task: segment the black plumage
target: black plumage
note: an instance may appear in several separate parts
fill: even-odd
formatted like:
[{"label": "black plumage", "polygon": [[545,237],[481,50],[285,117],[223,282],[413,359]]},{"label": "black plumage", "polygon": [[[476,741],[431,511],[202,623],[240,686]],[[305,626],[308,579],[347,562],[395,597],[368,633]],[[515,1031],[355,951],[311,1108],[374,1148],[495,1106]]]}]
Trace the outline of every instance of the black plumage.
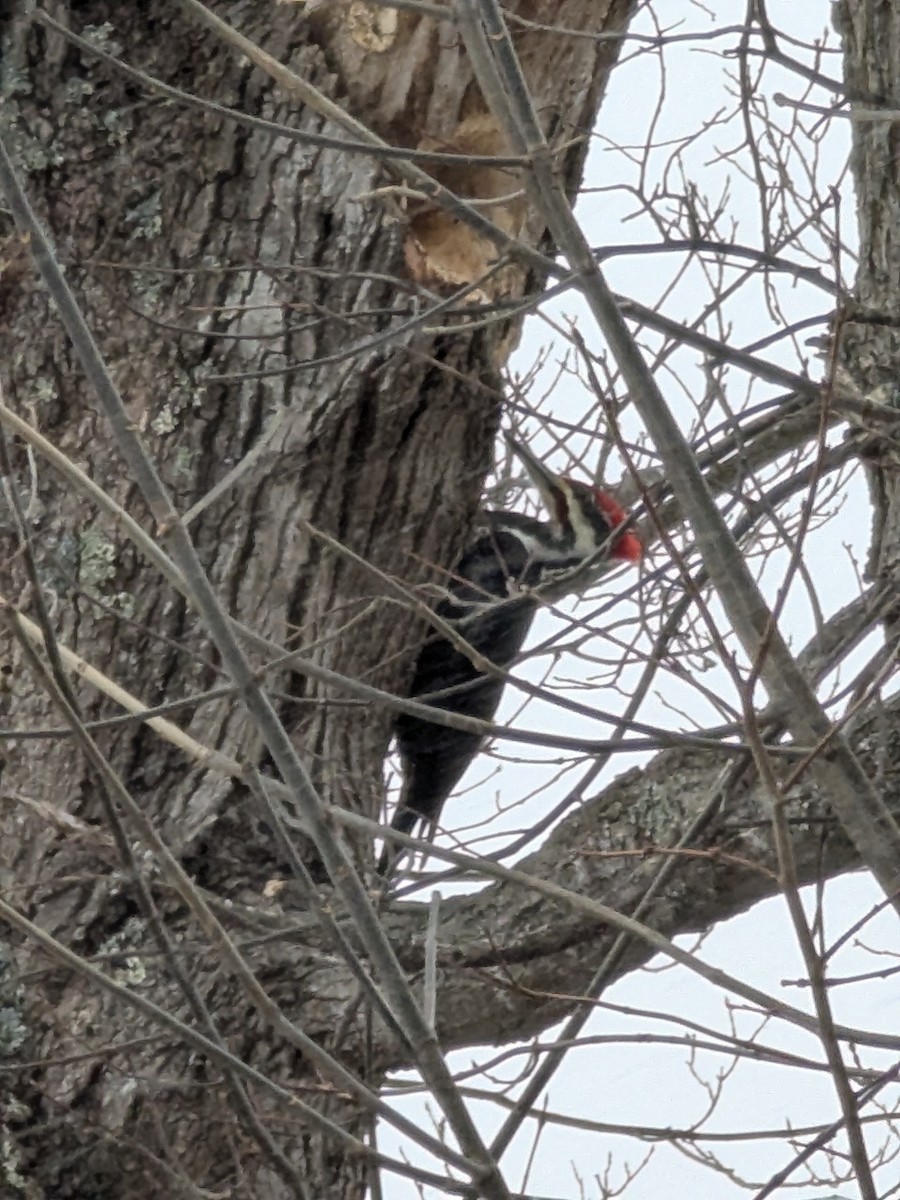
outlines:
[{"label": "black plumage", "polygon": [[[550,474],[524,447],[511,443],[540,489],[552,518],[546,523],[515,512],[484,512],[473,541],[448,580],[445,594],[434,610],[454,627],[476,652],[502,670],[508,668],[522,649],[537,609],[537,601],[527,593],[554,573],[574,568],[606,547],[608,556],[635,561],[640,555],[640,542],[629,532],[609,538],[625,515],[607,492]],[[409,834],[419,820],[433,825],[446,801],[476,755],[483,739],[480,734],[454,729],[401,713],[394,725],[404,784],[391,827]],[[469,658],[442,635],[433,630],[420,651],[409,695],[436,708],[492,722],[502,694],[504,679],[478,671]],[[387,874],[399,855],[388,841],[379,860],[378,873]]]}]

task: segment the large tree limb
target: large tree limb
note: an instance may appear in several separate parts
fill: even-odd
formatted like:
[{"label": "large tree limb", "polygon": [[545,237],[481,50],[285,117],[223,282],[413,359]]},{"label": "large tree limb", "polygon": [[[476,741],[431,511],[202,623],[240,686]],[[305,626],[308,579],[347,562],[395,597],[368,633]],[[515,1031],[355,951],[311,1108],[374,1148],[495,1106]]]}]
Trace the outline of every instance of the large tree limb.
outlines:
[{"label": "large tree limb", "polygon": [[[475,896],[444,901],[438,960],[444,974],[437,1017],[444,1048],[508,1041],[511,1028],[522,1038],[539,1032],[569,1012],[603,958],[616,932],[563,904],[519,886],[499,882]],[[727,763],[724,756],[680,749],[662,752],[646,768],[628,771],[565,822],[522,867],[627,914],[654,877],[661,859],[705,807]],[[690,852],[685,852],[678,871],[645,920],[667,938],[705,930],[780,892],[777,860],[768,818],[769,798],[747,772]],[[861,867],[860,857],[838,825],[817,782],[809,778],[794,791],[790,811],[799,882],[808,883]],[[900,739],[896,736],[900,699],[883,706],[874,704],[847,729],[848,740],[865,770],[878,777],[882,794],[893,814],[900,813]],[[420,905],[398,905],[386,915],[387,927],[407,970],[420,970],[427,915]],[[611,974],[610,981],[630,973],[654,952],[633,939]],[[402,1065],[393,1048],[384,1050],[392,1065]]]}]

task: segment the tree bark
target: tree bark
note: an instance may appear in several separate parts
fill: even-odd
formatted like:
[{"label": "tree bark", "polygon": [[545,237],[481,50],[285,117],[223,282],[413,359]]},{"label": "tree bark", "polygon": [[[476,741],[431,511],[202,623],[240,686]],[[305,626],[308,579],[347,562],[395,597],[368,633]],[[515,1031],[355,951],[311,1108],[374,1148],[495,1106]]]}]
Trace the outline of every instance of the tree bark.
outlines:
[{"label": "tree bark", "polygon": [[[470,332],[397,331],[428,295],[472,283],[479,298],[525,295],[543,281],[513,262],[486,280],[497,252],[421,199],[372,198],[395,178],[374,159],[275,138],[160,99],[30,21],[16,3],[1,30],[3,107],[20,167],[141,434],[183,511],[200,499],[277,423],[263,455],[191,525],[204,564],[232,616],[336,671],[403,695],[423,627],[362,569],[307,532],[306,520],[384,572],[413,585],[457,555],[477,506],[502,405],[497,373],[519,332],[514,320]],[[259,1200],[303,1194],[235,1108],[221,1069],[11,934],[0,967],[0,1051],[17,1068],[4,1110],[2,1182],[12,1196],[138,1200],[201,1188]],[[374,1082],[410,1056],[377,1025],[370,1059],[354,984],[292,884],[275,838],[242,785],[194,764],[139,724],[98,733],[102,748],[172,849],[210,897],[271,995],[300,1027]],[[53,936],[168,1010],[193,1019],[116,853],[91,772],[68,739],[4,739],[2,833],[3,892]],[[150,705],[194,694],[223,682],[217,658],[189,606],[153,572],[125,536],[40,461],[9,445],[56,637]],[[220,13],[395,145],[504,154],[452,28],[411,12],[359,4],[249,2]],[[498,882],[474,897],[444,902],[439,933],[439,1037],[444,1048],[527,1037],[567,1013],[608,950],[611,931],[575,907]],[[566,821],[525,869],[627,913],[669,847],[702,809],[728,757],[678,748],[625,775]],[[150,523],[22,246],[7,221],[1,228],[0,323],[4,396],[146,527]],[[98,0],[52,11],[146,72],[195,94],[314,134],[335,131],[167,2],[123,7]],[[841,355],[864,389],[895,401],[898,195],[893,123],[855,124],[862,241],[858,310],[845,323]],[[665,936],[706,928],[778,889],[764,805],[749,774],[737,783],[647,920]],[[324,800],[370,817],[379,814],[391,715],[284,670],[266,675]],[[233,1052],[362,1138],[372,1122],[269,1029],[172,895],[146,868],[178,957]],[[547,36],[521,28],[515,38],[546,134],[562,145],[590,131],[619,43]],[[849,89],[860,104],[900,108],[898,3],[842,5]],[[255,1113],[317,1199],[362,1197],[366,1164],[257,1091]],[[806,880],[858,865],[819,797],[808,784],[792,803],[799,871]],[[519,200],[511,169],[452,167],[433,174],[464,195],[496,200],[495,220],[536,247],[547,241]],[[177,719],[200,743],[266,769],[249,719],[233,697],[220,697]],[[900,502],[888,443],[867,433],[881,536],[872,571],[896,587]],[[900,813],[895,703],[853,725],[853,745]],[[4,722],[22,733],[63,723],[8,637]],[[626,27],[631,1],[522,3],[505,6],[542,23],[598,32]],[[425,916],[417,905],[387,910],[384,921],[411,976],[422,970]],[[12,523],[4,513],[0,595],[31,613],[35,599]],[[84,682],[76,684],[85,720],[119,713]],[[561,165],[570,192],[578,187],[586,143],[575,140]],[[631,971],[650,951],[633,940],[615,973]],[[391,330],[396,337],[353,357],[347,347]],[[351,843],[360,866],[371,866],[370,844],[360,836]]]},{"label": "tree bark", "polygon": [[[868,117],[854,122],[852,164],[857,200],[861,252],[854,301],[839,319],[841,360],[861,390],[882,404],[898,407],[897,363],[900,352],[900,329],[897,318],[898,306],[897,264],[900,253],[900,166],[898,162],[896,121]],[[854,109],[896,111],[900,102],[900,6],[895,2],[840,3],[834,7],[834,20],[843,36],[846,91]],[[865,426],[857,433],[870,482],[873,505],[873,538],[868,570],[870,577],[881,581],[896,594],[900,573],[900,491],[895,440]],[[888,618],[889,633],[896,636],[900,614],[896,609]]]},{"label": "tree bark", "polygon": [[[222,116],[170,103],[28,19],[25,4],[12,4],[2,28],[3,108],[13,152],[131,414],[182,511],[204,496],[276,421],[267,449],[191,526],[204,566],[232,616],[332,669],[402,694],[423,628],[360,569],[308,533],[306,520],[385,572],[414,585],[457,554],[477,507],[501,408],[497,371],[516,339],[517,319],[470,333],[413,329],[356,356],[347,347],[404,325],[426,294],[472,282],[482,295],[518,296],[543,282],[516,263],[481,283],[497,254],[421,200],[403,207],[370,197],[393,178],[377,160],[250,132]],[[145,1198],[192,1184],[258,1200],[296,1192],[230,1111],[218,1071],[58,967],[28,943],[15,947],[27,1039],[19,1058],[31,1064],[16,1085],[15,1155],[5,1173],[24,1196]],[[151,706],[222,683],[217,657],[186,602],[152,572],[125,537],[46,466],[10,446],[39,572],[58,639]],[[4,741],[3,868],[17,902],[42,927],[87,958],[96,958],[174,1011],[186,1012],[106,831],[95,779],[68,739],[22,739]],[[452,29],[428,17],[359,3],[290,5],[256,2],[220,10],[260,45],[397,145],[485,153],[503,151]],[[266,884],[286,871],[275,840],[242,787],[193,765],[142,725],[97,734],[103,751],[199,885],[217,898],[267,913]],[[21,242],[6,223],[0,301],[4,397],[143,524],[149,521]],[[123,7],[98,0],[51,13],[142,71],[199,96],[315,134],[336,131],[167,2]],[[373,816],[380,810],[391,715],[282,670],[267,676],[324,800]],[[159,907],[195,984],[233,1050],[289,1086],[310,1090],[324,1112],[362,1137],[370,1118],[325,1093],[310,1066],[265,1029],[164,888]],[[520,49],[549,134],[568,146],[561,167],[573,192],[617,42],[558,39],[550,53],[540,33],[520,31]],[[313,939],[307,947],[277,943],[255,959],[261,979],[303,1028],[334,1031],[352,997],[351,983]],[[316,1197],[359,1197],[366,1182],[364,1164],[257,1096],[258,1110]],[[182,724],[202,743],[249,763],[261,761],[257,740],[241,705],[227,697],[199,705]],[[8,725],[22,731],[57,726],[59,714],[6,637]],[[598,32],[625,26],[633,0],[539,5],[541,19]],[[434,173],[464,194],[485,200],[518,190],[509,170],[441,168]],[[2,595],[28,612],[34,599],[9,521],[4,524]],[[517,200],[496,205],[498,222],[536,246],[546,239]],[[85,721],[116,710],[87,684],[77,689]],[[360,864],[371,857],[366,839],[353,845]],[[362,1070],[355,1042],[348,1059]]]}]

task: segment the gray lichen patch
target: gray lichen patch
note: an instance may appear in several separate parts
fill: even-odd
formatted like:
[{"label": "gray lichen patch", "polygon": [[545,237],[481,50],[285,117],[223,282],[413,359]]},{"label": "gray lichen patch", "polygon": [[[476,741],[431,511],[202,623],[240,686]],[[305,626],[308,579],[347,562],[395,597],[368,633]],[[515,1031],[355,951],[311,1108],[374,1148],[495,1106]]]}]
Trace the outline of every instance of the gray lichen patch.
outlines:
[{"label": "gray lichen patch", "polygon": [[79,582],[87,588],[98,588],[107,583],[115,576],[118,554],[116,546],[98,527],[88,527],[79,536],[78,574]]}]

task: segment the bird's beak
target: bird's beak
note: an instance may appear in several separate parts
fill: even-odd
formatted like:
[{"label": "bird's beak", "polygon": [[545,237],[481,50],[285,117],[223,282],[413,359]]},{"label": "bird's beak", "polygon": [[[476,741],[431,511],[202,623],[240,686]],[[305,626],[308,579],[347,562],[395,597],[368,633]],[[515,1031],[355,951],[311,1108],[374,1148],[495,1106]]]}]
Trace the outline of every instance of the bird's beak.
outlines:
[{"label": "bird's beak", "polygon": [[567,518],[568,502],[562,479],[548,470],[532,453],[526,446],[519,442],[509,434],[505,434],[506,440],[511,449],[524,465],[541,496],[542,500],[553,523],[561,530]]}]

